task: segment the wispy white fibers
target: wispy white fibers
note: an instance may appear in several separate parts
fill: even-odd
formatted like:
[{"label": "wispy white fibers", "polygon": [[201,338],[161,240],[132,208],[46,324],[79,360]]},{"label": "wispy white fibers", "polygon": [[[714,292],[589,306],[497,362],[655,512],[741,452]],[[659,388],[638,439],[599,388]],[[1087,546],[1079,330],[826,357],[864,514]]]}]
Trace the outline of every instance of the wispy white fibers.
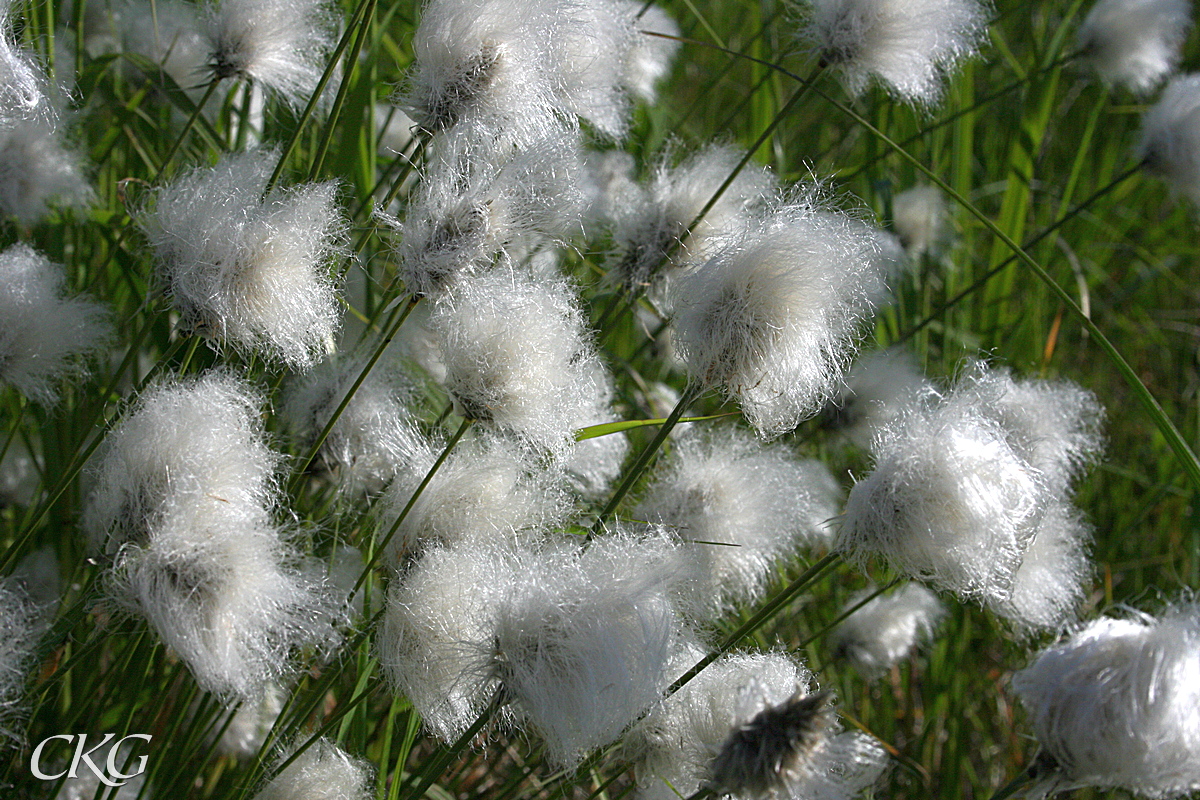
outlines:
[{"label": "wispy white fibers", "polygon": [[622,150],[595,151],[589,150],[584,152],[580,186],[584,199],[583,225],[588,237],[595,237],[607,228],[624,219],[629,218],[646,205],[646,191],[635,179],[636,163],[632,155]]},{"label": "wispy white fibers", "polygon": [[959,63],[973,55],[986,37],[989,7],[978,0],[809,0],[810,14],[805,33],[824,61],[839,70],[851,92],[858,93],[864,90],[872,77],[883,83],[894,96],[911,104],[927,106],[936,103],[942,95],[942,84]]},{"label": "wispy white fibers", "polygon": [[284,693],[278,686],[268,685],[264,689],[258,699],[246,700],[236,711],[216,742],[216,751],[242,759],[248,759],[256,756],[282,710],[285,697]]},{"label": "wispy white fibers", "polygon": [[617,530],[595,539],[582,552],[571,542],[525,555],[518,564],[517,578],[499,600],[495,645],[497,675],[518,721],[529,724],[546,742],[548,760],[564,767],[574,767],[588,751],[612,742],[658,699],[667,681],[671,647],[680,629],[669,596],[680,575],[675,546],[667,536],[653,532],[641,534]]},{"label": "wispy white fibers", "polygon": [[331,346],[339,315],[331,262],[345,234],[346,223],[336,204],[336,185],[332,182],[272,190],[265,198],[261,197],[278,158],[277,150],[254,150],[225,157],[215,167],[192,170],[158,192],[153,207],[145,212],[140,224],[157,254],[162,279],[182,316],[182,325],[297,368],[306,368],[321,359]]},{"label": "wispy white fibers", "polygon": [[572,446],[578,421],[586,417],[594,401],[591,377],[597,358],[574,293],[565,279],[535,281],[524,273],[500,268],[459,284],[438,303],[429,324],[439,339],[446,372],[445,384],[460,414],[511,434],[533,446],[564,455]]},{"label": "wispy white fibers", "polygon": [[678,277],[671,286],[678,347],[693,380],[705,386],[720,387],[726,396],[740,403],[744,415],[764,438],[791,430],[801,421],[817,412],[836,389],[861,329],[873,310],[869,298],[876,295],[881,279],[876,270],[878,245],[870,229],[848,216],[824,211],[812,193],[775,206],[741,236],[715,254],[703,265]]},{"label": "wispy white fibers", "polygon": [[752,603],[762,596],[778,559],[794,555],[800,546],[827,540],[831,531],[822,523],[836,515],[838,498],[821,463],[797,458],[786,445],[763,445],[747,432],[733,426],[713,429],[690,430],[678,438],[669,460],[649,488],[647,496],[633,512],[634,517],[665,525],[686,542],[681,555],[694,564],[700,578],[683,589],[688,607],[703,617],[716,616],[737,604]]},{"label": "wispy white fibers", "polygon": [[18,437],[13,439],[0,462],[0,506],[17,505],[29,505],[41,481],[41,466],[36,456],[31,453],[23,441]]},{"label": "wispy white fibers", "polygon": [[336,42],[338,21],[332,6],[324,0],[218,0],[209,10],[208,35],[211,41],[209,63],[214,79],[240,77],[276,94],[296,111],[302,108],[315,90]]},{"label": "wispy white fibers", "polygon": [[[887,762],[883,750],[871,737],[858,733],[840,733],[834,712],[827,710],[804,714],[803,700],[813,689],[811,672],[780,653],[751,654],[735,653],[721,657],[659,705],[635,730],[629,744],[640,757],[637,767],[640,798],[644,800],[666,800],[690,795],[703,786],[740,800],[762,800],[766,798],[804,798],[808,800],[842,800],[856,795],[876,781]],[[802,723],[803,735],[796,735],[796,723]],[[817,706],[816,698],[809,698],[809,707]]]},{"label": "wispy white fibers", "polygon": [[[395,366],[380,363],[375,366],[351,397],[323,443],[319,455],[329,467],[337,471],[344,487],[349,491],[374,493],[383,489],[396,474],[412,466],[426,451],[426,442],[409,410],[414,390],[409,381]],[[307,447],[311,445],[351,390],[365,365],[362,358],[351,358],[340,361],[329,360],[290,385],[282,414]]]},{"label": "wispy white fibers", "polygon": [[192,3],[173,0],[154,0],[153,7],[148,0],[130,0],[120,9],[118,22],[121,28],[124,51],[138,54],[158,65],[182,88],[194,94],[202,89],[210,48],[202,29],[199,7]]},{"label": "wispy white fibers", "polygon": [[[539,464],[536,455],[516,444],[499,437],[485,437],[465,441],[456,446],[417,499],[389,546],[397,564],[410,554],[418,553],[435,544],[447,545],[469,540],[535,542],[565,517],[570,503],[557,477]],[[440,442],[432,442],[426,459],[399,475],[383,496],[382,529],[388,530],[420,484],[441,448]]]},{"label": "wispy white fibers", "polygon": [[893,223],[895,231],[909,255],[914,258],[937,249],[943,238],[948,216],[945,198],[936,186],[916,186],[896,194],[893,199]]},{"label": "wispy white fibers", "polygon": [[[932,591],[917,583],[908,583],[891,593],[874,598],[856,610],[834,630],[832,642],[837,654],[848,659],[855,669],[866,677],[874,677],[884,672],[904,658],[919,645],[932,637],[937,626],[947,613],[946,608]],[[851,608],[863,599],[857,595],[846,605]]]},{"label": "wispy white fibers", "polygon": [[12,716],[21,699],[27,671],[31,668],[34,655],[34,647],[42,629],[36,608],[20,585],[11,580],[0,581],[0,737],[18,737],[17,732],[10,727],[13,723]]},{"label": "wispy white fibers", "polygon": [[1192,26],[1190,0],[1098,0],[1087,14],[1078,32],[1078,42],[1086,61],[1104,81],[1124,86],[1138,93],[1148,93],[1177,67],[1183,45]]},{"label": "wispy white fibers", "polygon": [[669,37],[679,37],[680,29],[674,19],[658,6],[646,4],[640,0],[618,0],[624,14],[631,18],[635,35],[625,57],[622,74],[622,82],[634,96],[651,103],[656,100],[656,83],[669,73],[680,42],[652,34],[662,34]]},{"label": "wispy white fibers", "polygon": [[28,118],[16,120],[6,127],[0,127],[0,213],[11,215],[24,224],[33,224],[45,218],[52,207],[79,208],[93,196],[83,174],[80,157],[64,144],[62,124],[49,115],[35,115]]},{"label": "wispy white fibers", "polygon": [[911,355],[903,350],[892,348],[863,355],[849,371],[844,386],[828,410],[828,423],[833,427],[841,429],[855,444],[863,448],[869,448],[874,437],[895,421],[909,408],[936,398],[935,389],[927,378],[918,369]]},{"label": "wispy white fibers", "polygon": [[58,387],[64,382],[85,372],[83,358],[105,346],[110,335],[111,324],[106,311],[98,304],[82,297],[66,297],[63,289],[65,270],[25,244],[16,244],[0,253],[0,381],[11,385],[30,398],[48,406],[56,400]]},{"label": "wispy white fibers", "polygon": [[271,519],[276,493],[274,473],[280,459],[264,444],[260,412],[261,398],[246,385],[227,375],[216,371],[194,380],[167,382],[149,389],[106,439],[96,470],[96,484],[84,512],[83,526],[114,563],[108,586],[117,603],[144,617],[189,666],[201,687],[232,699],[255,700],[264,687],[289,673],[289,657],[295,649],[330,642],[335,604],[316,569],[303,567],[299,555]]},{"label": "wispy white fibers", "polygon": [[508,543],[476,538],[451,547],[436,546],[427,549],[417,561],[391,583],[377,642],[380,664],[395,689],[410,700],[429,729],[445,742],[453,742],[484,712],[498,690],[494,658],[499,603],[516,577],[515,555]]},{"label": "wispy white fibers", "polygon": [[[366,760],[351,756],[334,742],[322,737],[309,746],[273,779],[255,796],[255,800],[367,800],[374,796],[373,785],[374,770]],[[302,744],[305,736],[296,745]]]},{"label": "wispy white fibers", "polygon": [[1018,628],[1028,632],[1039,629],[1054,629],[1074,620],[1084,599],[1084,588],[1093,571],[1088,555],[1092,538],[1091,529],[1071,503],[1057,499],[1048,505],[1014,579],[1011,595],[994,607],[997,612],[1016,623]]},{"label": "wispy white fibers", "polygon": [[1165,181],[1175,192],[1186,196],[1195,203],[1200,203],[1200,74],[1184,74],[1172,79],[1156,103],[1144,114],[1138,153],[1146,169]]},{"label": "wispy white fibers", "polygon": [[583,169],[575,133],[565,132],[558,136],[546,138],[517,155],[501,160],[480,160],[449,148],[435,153],[431,169],[401,221],[383,214],[376,215],[401,235],[397,253],[406,288],[417,295],[440,296],[460,277],[490,268],[504,248],[546,239],[557,240],[579,229],[584,198],[578,187]]},{"label": "wispy white fibers", "polygon": [[[637,290],[648,288],[658,281],[664,270],[708,257],[748,224],[751,213],[765,206],[777,185],[768,169],[747,164],[690,233],[686,231],[741,161],[742,154],[731,147],[712,145],[672,166],[673,152],[669,149],[656,166],[645,199],[619,211],[614,226],[613,237],[617,252],[612,266],[614,280],[627,288]],[[684,233],[688,233],[669,262],[667,254]]]},{"label": "wispy white fibers", "polygon": [[1060,643],[1042,651],[1032,663],[1013,677],[1013,686],[1027,712],[1039,742],[1057,766],[1057,773],[1046,780],[1052,791],[1086,786],[1119,787],[1150,798],[1178,797],[1200,789],[1200,608],[1192,601],[1171,608],[1158,620],[1142,615],[1125,619],[1103,618],[1091,622]]},{"label": "wispy white fibers", "polygon": [[46,110],[45,79],[40,66],[36,65],[31,55],[13,41],[11,15],[13,0],[0,0],[0,127],[4,127],[16,119],[26,118]]},{"label": "wispy white fibers", "polygon": [[523,148],[581,115],[606,136],[621,137],[627,128],[628,103],[621,85],[628,51],[635,39],[630,17],[616,0],[531,0],[429,0],[413,40],[415,65],[403,100],[418,123],[431,133],[450,129],[480,145],[506,150],[511,147]]},{"label": "wispy white fibers", "polygon": [[[583,440],[575,444],[560,463],[573,487],[586,498],[597,498],[606,494],[612,481],[618,476],[629,447],[628,437],[622,432]],[[613,405],[615,390],[612,377],[600,361],[596,359],[588,372],[590,405],[576,421],[577,428],[617,421],[622,418]]]},{"label": "wispy white fibers", "polygon": [[986,413],[968,403],[943,404],[930,408],[914,408],[903,415],[877,438],[875,470],[851,489],[837,547],[862,562],[871,554],[881,554],[899,571],[965,597],[994,602],[1009,598],[1015,576],[1044,511],[1047,497],[1041,474],[1015,450],[1004,427]]}]

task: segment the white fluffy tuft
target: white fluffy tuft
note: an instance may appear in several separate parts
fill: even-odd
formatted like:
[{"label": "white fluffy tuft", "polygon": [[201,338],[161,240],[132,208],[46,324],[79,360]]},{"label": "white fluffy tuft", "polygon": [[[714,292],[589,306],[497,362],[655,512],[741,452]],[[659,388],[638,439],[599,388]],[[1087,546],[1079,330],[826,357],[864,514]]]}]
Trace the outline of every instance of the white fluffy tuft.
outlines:
[{"label": "white fluffy tuft", "polygon": [[107,345],[111,324],[106,311],[95,302],[79,297],[64,297],[65,270],[25,244],[16,244],[0,253],[0,381],[13,385],[23,394],[45,405],[52,404],[57,398],[57,388],[62,383],[85,372],[83,358]]},{"label": "white fluffy tuft", "polygon": [[[836,652],[849,660],[853,667],[866,677],[878,676],[902,660],[920,644],[931,639],[939,623],[947,615],[947,610],[933,592],[918,583],[908,583],[892,593],[874,598],[856,610],[834,630],[832,642]],[[846,606],[851,607],[861,601],[862,596],[856,596]]]},{"label": "white fluffy tuft", "polygon": [[1144,114],[1138,154],[1147,169],[1165,181],[1176,192],[1186,196],[1195,203],[1200,203],[1200,74],[1192,73],[1173,78],[1162,93],[1158,101]]},{"label": "white fluffy tuft", "polygon": [[158,192],[156,203],[142,221],[142,227],[155,250],[164,282],[182,316],[182,324],[246,350],[254,350],[296,368],[308,368],[321,359],[332,345],[339,314],[330,262],[344,236],[346,224],[336,205],[336,187],[333,182],[272,190],[265,198],[261,197],[279,154],[274,150],[254,150],[226,157],[214,167],[195,169]]},{"label": "white fluffy tuft", "polygon": [[889,349],[870,353],[859,359],[850,370],[839,396],[827,410],[828,425],[842,430],[859,448],[870,449],[873,440],[911,408],[936,397],[932,384],[918,369],[911,355],[902,349]]},{"label": "white fluffy tuft", "polygon": [[656,83],[669,73],[680,42],[651,34],[662,34],[673,37],[680,37],[680,27],[669,14],[657,6],[647,4],[641,0],[618,0],[623,13],[630,17],[635,35],[625,57],[622,73],[622,82],[633,95],[653,104],[656,98]]},{"label": "white fluffy tuft", "polygon": [[0,582],[0,737],[7,736],[17,738],[17,733],[9,728],[10,718],[20,703],[27,673],[33,665],[35,644],[44,628],[40,620],[37,607],[17,581],[7,579]]},{"label": "white fluffy tuft", "polygon": [[[576,443],[560,463],[573,487],[584,497],[594,499],[606,495],[613,480],[618,476],[629,449],[629,439],[623,432],[587,439]],[[591,366],[588,376],[590,387],[586,393],[591,402],[574,424],[579,428],[616,421],[621,418],[613,404],[615,390],[612,377],[600,361],[596,360]]]},{"label": "white fluffy tuft", "polygon": [[679,437],[670,459],[649,489],[646,497],[633,513],[636,518],[666,525],[687,543],[681,551],[686,561],[693,562],[699,579],[685,590],[686,604],[693,613],[706,618],[716,616],[734,606],[760,600],[772,576],[776,560],[794,555],[800,546],[826,541],[831,531],[822,523],[835,516],[838,497],[827,470],[819,462],[798,459],[786,445],[763,445],[735,426],[699,432],[690,431]]},{"label": "white fluffy tuft", "polygon": [[988,7],[978,0],[809,0],[811,12],[805,35],[817,49],[822,59],[840,71],[850,91],[856,94],[863,91],[872,77],[882,82],[895,97],[912,104],[926,106],[936,103],[941,98],[943,81],[959,63],[973,55],[985,38],[989,12]]},{"label": "white fluffy tuft", "polygon": [[818,412],[837,387],[861,329],[873,310],[869,299],[877,294],[881,280],[876,270],[877,242],[868,228],[852,218],[822,210],[814,200],[806,198],[775,207],[736,241],[721,250],[702,266],[679,277],[672,286],[678,346],[693,379],[706,386],[720,386],[727,396],[741,403],[743,413],[763,437],[773,437],[792,429],[802,420]]},{"label": "white fluffy tuft", "polygon": [[92,193],[84,176],[80,157],[64,145],[61,125],[50,112],[14,120],[6,127],[0,124],[0,213],[11,215],[27,225],[44,220],[52,206],[81,208],[91,199]]},{"label": "white fluffy tuft", "polygon": [[351,756],[330,739],[322,738],[312,744],[257,794],[254,800],[367,800],[374,796],[373,787],[374,769],[366,760]]},{"label": "white fluffy tuft", "polygon": [[11,15],[14,0],[1,0],[0,5],[0,129],[19,119],[26,119],[36,114],[45,113],[48,109],[48,100],[45,93],[46,81],[42,68],[35,61],[33,55],[15,43],[10,29],[12,24]]},{"label": "white fluffy tuft", "polygon": [[580,420],[587,418],[595,401],[592,379],[597,359],[572,287],[564,279],[536,281],[523,273],[499,269],[460,284],[437,304],[430,325],[438,336],[446,369],[445,385],[460,414],[516,436],[529,445],[563,455],[574,444],[574,432]]},{"label": "white fluffy tuft", "polygon": [[1047,649],[1013,678],[1013,687],[1028,712],[1037,738],[1070,785],[1055,788],[1120,787],[1150,798],[1174,797],[1200,790],[1200,608],[1191,602],[1170,609],[1158,620],[1148,617],[1124,619],[1103,618],[1093,621],[1062,642]]},{"label": "white fluffy tuft", "polygon": [[215,79],[240,77],[277,94],[294,110],[300,110],[316,88],[337,40],[338,19],[326,0],[219,0],[210,10],[208,32],[211,43],[209,66]]},{"label": "white fluffy tuft", "polygon": [[1190,0],[1097,0],[1079,28],[1078,41],[1086,61],[1104,81],[1124,86],[1141,94],[1149,93],[1167,76],[1174,71],[1181,58],[1181,51],[1192,25]]}]

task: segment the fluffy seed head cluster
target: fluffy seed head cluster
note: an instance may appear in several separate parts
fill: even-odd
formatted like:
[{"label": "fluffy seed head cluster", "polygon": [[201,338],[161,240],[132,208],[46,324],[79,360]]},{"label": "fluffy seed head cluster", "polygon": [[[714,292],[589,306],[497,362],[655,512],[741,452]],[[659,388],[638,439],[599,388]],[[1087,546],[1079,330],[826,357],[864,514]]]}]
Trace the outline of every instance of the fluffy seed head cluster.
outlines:
[{"label": "fluffy seed head cluster", "polygon": [[1027,710],[1039,742],[1072,786],[1121,787],[1150,798],[1176,797],[1200,790],[1200,609],[1193,601],[1169,609],[1159,620],[1147,617],[1096,619],[1065,640],[1041,652],[1031,664],[1013,677],[1013,687]]},{"label": "fluffy seed head cluster", "polygon": [[221,373],[210,373],[196,380],[165,383],[146,391],[126,418],[109,434],[96,470],[96,484],[84,513],[84,527],[114,563],[108,586],[117,603],[146,619],[189,666],[201,687],[227,697],[256,701],[267,684],[286,675],[292,650],[331,641],[334,605],[318,575],[301,567],[299,557],[271,520],[275,493],[273,474],[279,458],[265,446],[259,412],[262,399],[238,380]]},{"label": "fluffy seed head cluster", "polygon": [[657,700],[666,685],[671,648],[680,629],[669,597],[680,574],[675,546],[665,534],[651,532],[645,535],[619,530],[594,540],[582,553],[571,543],[544,549],[523,559],[516,580],[499,600],[495,645],[496,671],[505,695],[512,700],[514,713],[544,737],[550,760],[566,768],[576,765],[589,750],[615,741],[634,720]]},{"label": "fluffy seed head cluster", "polygon": [[1086,573],[1087,528],[1069,506],[1072,481],[1095,456],[1100,444],[1100,408],[1091,394],[1069,383],[1014,381],[1008,372],[974,364],[950,391],[909,408],[875,439],[876,469],[851,491],[838,546],[862,559],[869,553],[883,554],[898,570],[969,599],[977,599],[1026,627],[1051,627],[1068,619],[1081,596]]},{"label": "fluffy seed head cluster", "polygon": [[[377,364],[355,391],[323,443],[320,454],[328,466],[338,471],[344,487],[350,491],[374,493],[381,490],[399,473],[415,465],[425,455],[427,444],[407,409],[414,389],[396,368]],[[291,386],[282,412],[292,428],[307,444],[311,444],[328,423],[335,411],[350,391],[365,365],[362,359],[348,359],[339,363],[328,360]]]},{"label": "fluffy seed head cluster", "polygon": [[373,796],[373,769],[367,761],[351,756],[329,739],[321,738],[311,745],[256,795],[256,800],[366,800]]},{"label": "fluffy seed head cluster", "polygon": [[735,426],[681,435],[670,459],[633,516],[667,526],[688,543],[681,550],[685,560],[692,563],[698,578],[686,587],[686,604],[701,617],[717,616],[736,604],[755,602],[761,597],[771,577],[776,560],[791,555],[802,545],[825,541],[831,532],[824,523],[836,515],[838,491],[826,468],[818,462],[798,459],[785,445],[763,445]]},{"label": "fluffy seed head cluster", "polygon": [[811,692],[812,674],[780,653],[747,654],[735,653],[721,657],[659,705],[634,731],[631,744],[639,753],[639,796],[645,800],[659,800],[691,794],[702,786],[744,800],[795,797],[841,800],[854,796],[877,780],[885,764],[885,753],[870,737],[856,733],[840,733],[832,712],[824,704],[828,696]]},{"label": "fluffy seed head cluster", "polygon": [[1171,80],[1156,103],[1144,114],[1138,153],[1145,167],[1167,183],[1174,191],[1187,197],[1194,203],[1200,203],[1200,74],[1185,74]]},{"label": "fluffy seed head cluster", "polygon": [[1078,43],[1088,63],[1105,82],[1122,85],[1138,93],[1148,93],[1176,68],[1181,57],[1181,49],[1192,26],[1190,0],[1097,0],[1079,28]]},{"label": "fluffy seed head cluster", "polygon": [[[624,432],[586,439],[575,444],[559,463],[572,487],[584,497],[594,499],[605,495],[611,483],[619,474],[629,447],[629,441]],[[611,374],[597,359],[588,371],[588,379],[591,385],[587,393],[591,400],[590,404],[574,424],[579,428],[615,421],[622,417],[614,407],[615,388]]]},{"label": "fluffy seed head cluster", "polygon": [[500,254],[520,247],[559,239],[579,227],[584,199],[578,187],[583,169],[575,132],[566,132],[547,138],[506,160],[484,160],[453,152],[436,155],[433,167],[401,221],[381,213],[378,217],[402,236],[398,252],[406,288],[417,295],[438,297],[461,277],[489,269]]},{"label": "fluffy seed head cluster", "polygon": [[[947,613],[946,609],[933,592],[918,583],[909,583],[892,593],[874,598],[856,610],[840,624],[833,634],[834,648],[838,655],[847,658],[856,670],[867,677],[874,677],[889,669],[914,650],[918,645],[932,637],[937,626]],[[861,601],[861,597],[855,597],[847,606],[851,607]]]},{"label": "fluffy seed head cluster", "polygon": [[31,665],[36,641],[41,632],[36,608],[23,588],[15,581],[8,579],[0,582],[0,737],[18,735],[8,728],[9,716],[20,701],[27,671]]},{"label": "fluffy seed head cluster", "polygon": [[574,430],[592,407],[593,374],[598,359],[587,335],[574,292],[564,279],[537,281],[523,272],[498,269],[457,285],[436,307],[430,323],[439,339],[446,372],[445,385],[462,415],[511,434],[537,448],[564,454],[572,447]]},{"label": "fluffy seed head cluster", "polygon": [[11,385],[29,398],[48,405],[56,401],[59,384],[83,371],[83,358],[105,346],[110,333],[110,324],[107,312],[95,302],[79,297],[64,297],[64,269],[26,245],[17,243],[0,253],[0,381]]},{"label": "fluffy seed head cluster", "polygon": [[[540,467],[535,456],[526,449],[499,438],[486,437],[458,444],[419,496],[400,526],[390,546],[396,563],[435,544],[450,545],[470,540],[535,542],[565,516],[569,501],[554,475]],[[387,529],[412,497],[436,457],[431,447],[428,455],[411,470],[402,473],[389,488],[384,498],[383,522]]]},{"label": "fluffy seed head cluster", "polygon": [[941,98],[943,81],[959,63],[975,53],[985,37],[989,13],[987,6],[978,0],[809,0],[811,12],[805,33],[825,61],[840,71],[850,91],[857,94],[863,91],[871,78],[876,78],[897,98],[915,105],[930,106]]},{"label": "fluffy seed head cluster", "polygon": [[659,161],[644,198],[620,211],[615,221],[614,237],[618,250],[613,277],[628,290],[642,290],[656,283],[665,269],[709,256],[747,225],[752,212],[764,206],[777,185],[768,169],[746,165],[686,237],[668,264],[668,253],[712,198],[740,161],[742,154],[731,147],[712,145],[672,167],[670,151]]},{"label": "fluffy seed head cluster", "polygon": [[780,204],[700,267],[679,277],[672,286],[677,344],[692,378],[706,386],[719,386],[728,397],[739,402],[747,418],[763,437],[779,436],[819,410],[837,387],[862,325],[872,312],[870,301],[881,281],[874,264],[878,246],[869,229],[851,218],[826,211],[812,198]]},{"label": "fluffy seed head cluster", "polygon": [[147,210],[141,225],[157,255],[163,282],[181,313],[184,325],[245,350],[253,350],[295,368],[306,368],[322,358],[331,346],[339,315],[330,261],[344,235],[346,224],[335,202],[336,188],[333,182],[272,190],[264,199],[263,192],[279,155],[275,150],[255,150],[226,157],[214,167],[193,170],[159,191],[152,210]]},{"label": "fluffy seed head cluster", "polygon": [[12,41],[11,24],[11,15],[13,0],[0,0],[0,127],[8,126],[13,120],[26,118],[45,110],[47,101],[44,91],[45,79],[40,67],[34,63],[32,56]]},{"label": "fluffy seed head cluster", "polygon": [[211,43],[209,65],[214,79],[240,77],[274,93],[295,110],[301,109],[315,90],[336,42],[337,18],[326,0],[219,0],[210,10],[208,32]]},{"label": "fluffy seed head cluster", "polygon": [[836,399],[827,410],[826,423],[832,427],[840,429],[857,445],[869,449],[875,437],[904,414],[906,410],[932,397],[935,391],[931,383],[919,370],[908,353],[899,349],[889,349],[868,354],[857,361],[848,373],[845,384]]}]

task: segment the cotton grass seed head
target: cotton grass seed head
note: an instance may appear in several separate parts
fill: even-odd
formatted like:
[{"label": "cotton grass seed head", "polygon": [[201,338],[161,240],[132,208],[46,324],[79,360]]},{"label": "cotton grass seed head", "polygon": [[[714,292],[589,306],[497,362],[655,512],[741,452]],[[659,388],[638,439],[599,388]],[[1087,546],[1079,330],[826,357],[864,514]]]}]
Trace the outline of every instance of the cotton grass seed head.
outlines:
[{"label": "cotton grass seed head", "polygon": [[322,737],[312,744],[277,775],[257,794],[255,800],[366,800],[373,796],[374,769],[367,761],[351,756],[334,742]]},{"label": "cotton grass seed head", "polygon": [[854,486],[849,496],[837,547],[861,562],[870,554],[881,554],[899,571],[967,598],[1003,602],[1011,594],[1014,578],[1044,511],[1047,495],[1042,475],[1010,445],[1008,433],[1000,424],[966,403],[910,411],[897,420],[877,441],[875,471]]},{"label": "cotton grass seed head", "polygon": [[0,129],[16,119],[24,119],[47,110],[48,104],[44,90],[46,81],[43,71],[30,54],[12,40],[12,12],[13,0],[1,0],[0,5]]},{"label": "cotton grass seed head", "polygon": [[773,437],[792,429],[802,420],[818,412],[837,387],[861,329],[873,310],[870,301],[881,282],[875,262],[879,247],[868,229],[848,216],[826,212],[810,197],[776,206],[737,240],[720,250],[701,266],[678,277],[672,288],[678,346],[692,379],[703,385],[720,387],[725,395],[740,404],[744,415],[763,437]]},{"label": "cotton grass seed head", "polygon": [[[847,659],[856,670],[865,677],[874,678],[885,672],[910,654],[917,646],[931,639],[937,627],[948,611],[932,591],[917,583],[908,583],[893,592],[872,599],[856,610],[837,627],[833,634],[833,644],[836,655]],[[863,599],[856,595],[846,606],[851,607]]]},{"label": "cotton grass seed head", "polygon": [[1030,665],[1013,676],[1013,686],[1029,716],[1038,740],[1071,786],[1121,787],[1141,796],[1156,798],[1178,797],[1200,789],[1200,609],[1191,601],[1169,608],[1162,617],[1101,618],[1090,623],[1060,643],[1042,651]]},{"label": "cotton grass seed head", "polygon": [[1033,539],[1015,575],[1011,596],[992,607],[998,614],[1014,622],[1021,632],[1060,629],[1075,620],[1084,599],[1085,584],[1094,572],[1087,553],[1092,539],[1091,530],[1078,511],[1068,502],[1062,500],[1048,504]]},{"label": "cotton grass seed head", "polygon": [[1192,26],[1190,0],[1098,0],[1091,8],[1078,31],[1078,44],[1087,63],[1105,82],[1120,85],[1140,94],[1149,93],[1167,76],[1174,71],[1179,62],[1183,45]]},{"label": "cotton grass seed head", "polygon": [[675,20],[662,9],[654,5],[647,5],[639,0],[619,0],[621,10],[629,18],[635,34],[626,54],[622,72],[622,83],[635,96],[651,104],[656,100],[656,84],[668,75],[680,43],[668,37],[680,37],[680,29]]},{"label": "cotton grass seed head", "polygon": [[98,304],[82,297],[67,297],[64,292],[65,270],[25,244],[16,244],[0,253],[0,381],[11,385],[27,397],[45,405],[51,405],[58,397],[58,388],[65,382],[84,373],[84,359],[106,345],[111,333],[109,314]]},{"label": "cotton grass seed head", "polygon": [[973,55],[986,37],[989,8],[977,0],[809,0],[810,15],[804,34],[817,50],[823,61],[838,69],[852,94],[862,93],[871,78],[877,79],[897,98],[914,105],[927,106],[935,104],[942,95],[942,84],[959,63]]},{"label": "cotton grass seed head", "polygon": [[438,337],[446,370],[445,385],[460,414],[515,437],[536,448],[564,455],[574,443],[574,430],[593,405],[591,376],[597,359],[573,290],[565,280],[537,281],[519,271],[497,269],[460,284],[438,303],[430,324]]},{"label": "cotton grass seed head", "polygon": [[1173,78],[1162,93],[1158,101],[1143,115],[1141,136],[1137,153],[1146,169],[1166,182],[1172,190],[1187,197],[1195,203],[1200,203],[1200,74],[1185,74]]},{"label": "cotton grass seed head", "polygon": [[190,171],[159,191],[152,208],[146,211],[140,224],[156,253],[163,282],[180,312],[183,326],[298,369],[309,368],[331,348],[339,317],[331,262],[345,234],[346,224],[336,205],[336,187],[333,182],[273,190],[263,199],[262,194],[279,155],[276,150],[254,150],[225,157],[213,167]]},{"label": "cotton grass seed head", "polygon": [[698,432],[690,431],[679,437],[670,459],[650,487],[646,497],[633,513],[635,517],[667,526],[687,543],[682,549],[683,558],[694,564],[700,578],[685,590],[688,605],[701,617],[716,616],[733,606],[759,600],[771,579],[777,559],[793,556],[800,546],[825,541],[831,532],[822,523],[836,514],[837,490],[832,491],[816,463],[799,459],[785,445],[763,445],[747,432],[730,426]]},{"label": "cotton grass seed head", "polygon": [[24,224],[31,225],[45,219],[53,208],[82,208],[93,196],[85,178],[80,157],[65,144],[61,123],[46,115],[35,115],[13,121],[7,128],[0,127],[0,213],[11,215]]},{"label": "cotton grass seed head", "polygon": [[236,77],[252,82],[277,95],[295,111],[301,109],[315,90],[336,42],[338,23],[335,13],[326,0],[218,0],[209,10],[208,35],[211,41],[209,64],[214,80]]}]

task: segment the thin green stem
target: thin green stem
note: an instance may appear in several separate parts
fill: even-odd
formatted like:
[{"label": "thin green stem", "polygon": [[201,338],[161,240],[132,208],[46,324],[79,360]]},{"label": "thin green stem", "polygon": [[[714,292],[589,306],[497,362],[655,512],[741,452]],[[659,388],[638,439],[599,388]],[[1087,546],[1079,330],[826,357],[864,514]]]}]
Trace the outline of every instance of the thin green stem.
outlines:
[{"label": "thin green stem", "polygon": [[[323,167],[336,124],[339,118],[351,85],[351,81],[357,61],[357,56],[369,31],[369,24],[362,22],[358,27],[358,33],[352,46],[347,61],[351,65],[340,84],[308,174],[308,181],[316,181]],[[368,21],[373,15],[377,0],[368,0],[360,18]]]},{"label": "thin green stem", "polygon": [[219,78],[213,77],[208,84],[204,94],[198,102],[182,129],[170,148],[150,182],[152,184],[156,184],[170,165],[202,113],[204,108],[215,92],[220,82]]}]

